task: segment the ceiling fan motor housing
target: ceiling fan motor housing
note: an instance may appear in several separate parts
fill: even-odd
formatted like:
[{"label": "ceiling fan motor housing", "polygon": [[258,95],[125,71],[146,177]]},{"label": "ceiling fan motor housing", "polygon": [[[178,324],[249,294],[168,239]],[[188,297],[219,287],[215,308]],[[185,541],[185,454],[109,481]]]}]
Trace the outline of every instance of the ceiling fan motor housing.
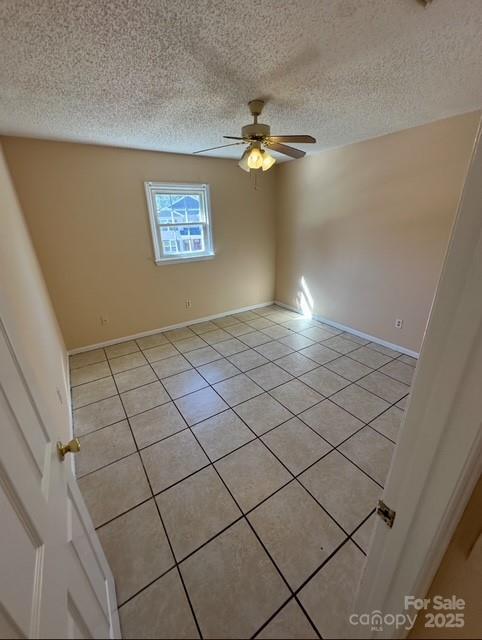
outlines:
[{"label": "ceiling fan motor housing", "polygon": [[243,126],[241,136],[245,138],[257,140],[261,140],[266,137],[270,136],[270,126],[265,124],[260,123],[256,123]]}]

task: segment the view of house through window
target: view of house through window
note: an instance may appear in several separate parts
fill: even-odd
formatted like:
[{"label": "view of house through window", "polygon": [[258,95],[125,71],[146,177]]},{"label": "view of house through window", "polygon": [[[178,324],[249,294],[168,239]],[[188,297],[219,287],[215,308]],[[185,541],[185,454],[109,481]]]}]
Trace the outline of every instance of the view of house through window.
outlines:
[{"label": "view of house through window", "polygon": [[156,260],[158,262],[189,258],[193,259],[213,255],[211,233],[208,191],[207,185],[189,185],[154,183],[146,183],[146,190],[148,201]]}]

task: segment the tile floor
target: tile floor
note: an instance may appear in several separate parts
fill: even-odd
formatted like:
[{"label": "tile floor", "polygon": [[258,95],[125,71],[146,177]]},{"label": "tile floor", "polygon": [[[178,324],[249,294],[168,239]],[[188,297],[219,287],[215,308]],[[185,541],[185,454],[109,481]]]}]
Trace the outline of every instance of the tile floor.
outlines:
[{"label": "tile floor", "polygon": [[115,577],[123,637],[130,638],[335,638],[349,635],[347,615],[362,568],[374,520],[374,509],[386,477],[415,366],[415,359],[272,305],[76,355],[70,357],[74,427],[82,447],[76,463],[79,483]]}]

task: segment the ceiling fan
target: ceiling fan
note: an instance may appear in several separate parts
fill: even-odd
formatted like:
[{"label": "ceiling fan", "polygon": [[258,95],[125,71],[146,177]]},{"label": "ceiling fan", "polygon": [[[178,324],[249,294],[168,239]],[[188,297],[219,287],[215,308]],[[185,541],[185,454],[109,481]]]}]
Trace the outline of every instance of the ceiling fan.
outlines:
[{"label": "ceiling fan", "polygon": [[316,139],[308,135],[270,135],[270,125],[258,123],[258,119],[264,106],[264,100],[251,100],[248,104],[254,120],[253,124],[242,126],[241,137],[223,136],[224,138],[240,141],[197,151],[193,154],[197,154],[217,149],[239,145],[248,145],[239,162],[239,166],[246,171],[262,169],[264,172],[273,166],[276,160],[266,149],[270,149],[296,159],[305,156],[304,151],[282,144],[285,142],[316,143]]}]

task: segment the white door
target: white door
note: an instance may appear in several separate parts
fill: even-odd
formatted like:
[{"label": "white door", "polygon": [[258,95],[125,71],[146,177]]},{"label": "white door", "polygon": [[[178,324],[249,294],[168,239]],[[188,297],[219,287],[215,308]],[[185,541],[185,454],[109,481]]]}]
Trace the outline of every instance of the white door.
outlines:
[{"label": "white door", "polygon": [[99,638],[120,637],[112,575],[106,561],[72,472],[69,456],[62,462],[57,455],[55,434],[49,424],[44,424],[27,384],[4,325],[0,316],[0,634],[1,638],[31,637],[50,638]]}]

